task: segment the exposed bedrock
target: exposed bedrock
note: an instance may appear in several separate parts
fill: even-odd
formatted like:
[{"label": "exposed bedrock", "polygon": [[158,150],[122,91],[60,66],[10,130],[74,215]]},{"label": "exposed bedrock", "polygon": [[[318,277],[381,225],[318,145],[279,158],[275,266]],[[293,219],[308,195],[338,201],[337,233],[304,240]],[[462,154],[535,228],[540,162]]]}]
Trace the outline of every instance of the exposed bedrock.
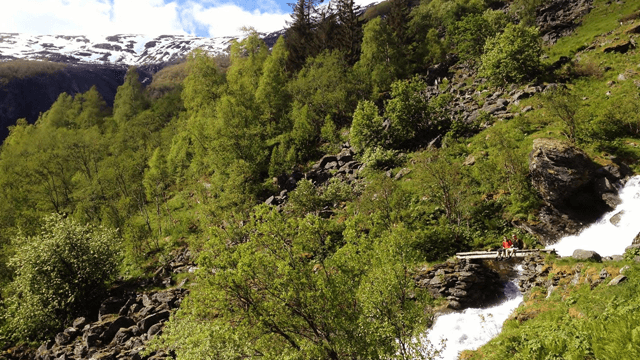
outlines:
[{"label": "exposed bedrock", "polygon": [[533,234],[537,235],[544,244],[552,243],[564,235],[577,233],[586,225],[596,220],[606,212],[613,210],[621,202],[616,193],[631,173],[630,169],[623,163],[611,162],[605,166],[601,166],[592,161],[583,151],[566,142],[555,139],[540,138],[533,141],[533,149],[529,156],[529,166],[532,184],[545,204],[538,214],[538,221],[523,223],[518,225]]}]

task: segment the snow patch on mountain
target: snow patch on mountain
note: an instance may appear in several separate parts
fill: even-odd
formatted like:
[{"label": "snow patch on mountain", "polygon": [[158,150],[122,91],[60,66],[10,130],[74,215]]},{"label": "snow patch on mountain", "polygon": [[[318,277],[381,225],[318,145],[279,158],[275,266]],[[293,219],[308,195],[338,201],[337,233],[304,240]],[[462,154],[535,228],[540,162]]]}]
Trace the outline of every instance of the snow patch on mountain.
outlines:
[{"label": "snow patch on mountain", "polygon": [[20,59],[37,60],[48,59],[54,61],[73,63],[88,63],[126,65],[146,65],[179,60],[195,49],[201,49],[213,54],[225,53],[235,38],[231,37],[206,38],[187,35],[164,35],[153,37],[142,35],[126,35],[96,36],[80,35],[76,36],[58,35],[32,35],[12,33],[0,33],[0,60]]}]

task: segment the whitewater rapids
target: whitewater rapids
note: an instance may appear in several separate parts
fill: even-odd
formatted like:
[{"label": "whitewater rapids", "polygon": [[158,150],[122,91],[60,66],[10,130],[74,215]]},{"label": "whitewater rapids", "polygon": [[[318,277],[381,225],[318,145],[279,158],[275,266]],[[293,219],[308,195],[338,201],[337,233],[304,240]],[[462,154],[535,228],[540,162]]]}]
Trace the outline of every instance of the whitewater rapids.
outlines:
[{"label": "whitewater rapids", "polygon": [[[559,256],[571,256],[575,249],[592,250],[603,256],[620,255],[624,254],[625,250],[632,242],[634,238],[640,231],[640,187],[640,176],[635,176],[628,180],[624,187],[620,190],[618,194],[622,202],[612,211],[604,215],[600,219],[577,235],[568,236],[563,238],[555,244],[548,246],[547,249],[555,249]],[[621,212],[619,224],[615,225],[610,222],[611,218]]]},{"label": "whitewater rapids", "polygon": [[[445,360],[456,360],[462,350],[474,350],[485,344],[500,333],[503,323],[520,304],[523,297],[514,281],[505,284],[505,295],[507,300],[498,305],[489,308],[481,309],[472,308],[439,316],[427,336],[427,341],[437,346],[444,338],[446,346],[439,358]],[[565,237],[556,243],[547,247],[547,249],[555,249],[560,256],[571,256],[576,249],[593,250],[602,256],[623,255],[625,248],[631,244],[634,238],[640,231],[640,176],[636,176],[628,180],[618,194],[622,202],[612,211],[604,215],[597,221],[579,234]],[[619,221],[616,226],[610,221],[612,217],[619,214]]]},{"label": "whitewater rapids", "polygon": [[[440,354],[439,358],[445,360],[453,360],[458,358],[460,352],[464,350],[474,350],[485,344],[500,333],[503,323],[522,301],[523,297],[516,283],[512,281],[505,284],[504,292],[507,300],[495,306],[487,308],[470,308],[460,312],[455,312],[439,316],[427,336],[427,341],[437,346],[445,338],[446,349]],[[518,266],[518,273],[522,268]]]}]

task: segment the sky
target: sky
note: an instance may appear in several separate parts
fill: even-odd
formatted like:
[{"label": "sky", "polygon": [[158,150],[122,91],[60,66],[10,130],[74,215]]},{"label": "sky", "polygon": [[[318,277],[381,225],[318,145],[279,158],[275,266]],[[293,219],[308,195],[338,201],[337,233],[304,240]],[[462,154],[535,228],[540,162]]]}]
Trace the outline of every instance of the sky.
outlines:
[{"label": "sky", "polygon": [[[0,32],[24,33],[34,35],[106,35],[121,34],[168,35],[187,34],[205,37],[234,36],[241,34],[241,26],[251,26],[260,32],[270,32],[282,29],[290,19],[291,7],[287,4],[297,0],[261,0],[257,1],[243,0],[3,0],[2,11],[0,15]],[[356,3],[370,3],[374,0],[356,0]]]}]

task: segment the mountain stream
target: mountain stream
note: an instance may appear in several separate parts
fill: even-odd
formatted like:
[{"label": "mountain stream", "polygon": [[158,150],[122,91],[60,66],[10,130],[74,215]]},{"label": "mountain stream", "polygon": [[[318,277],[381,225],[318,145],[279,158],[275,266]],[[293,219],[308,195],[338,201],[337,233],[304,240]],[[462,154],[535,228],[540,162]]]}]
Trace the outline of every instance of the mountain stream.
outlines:
[{"label": "mountain stream", "polygon": [[[522,301],[523,297],[515,281],[517,277],[505,284],[505,294],[506,300],[499,304],[488,308],[470,308],[463,311],[450,313],[439,316],[427,336],[427,340],[438,347],[443,338],[446,347],[440,355],[440,359],[447,360],[457,359],[461,351],[477,349],[499,334],[503,323]],[[568,236],[563,238],[555,244],[548,246],[547,249],[555,249],[560,256],[571,256],[575,249],[593,250],[602,256],[620,255],[624,254],[625,248],[631,244],[634,238],[640,231],[640,194],[640,176],[635,176],[627,181],[625,185],[619,192],[619,196],[622,201],[614,210],[604,215],[600,219],[577,235]]]}]

